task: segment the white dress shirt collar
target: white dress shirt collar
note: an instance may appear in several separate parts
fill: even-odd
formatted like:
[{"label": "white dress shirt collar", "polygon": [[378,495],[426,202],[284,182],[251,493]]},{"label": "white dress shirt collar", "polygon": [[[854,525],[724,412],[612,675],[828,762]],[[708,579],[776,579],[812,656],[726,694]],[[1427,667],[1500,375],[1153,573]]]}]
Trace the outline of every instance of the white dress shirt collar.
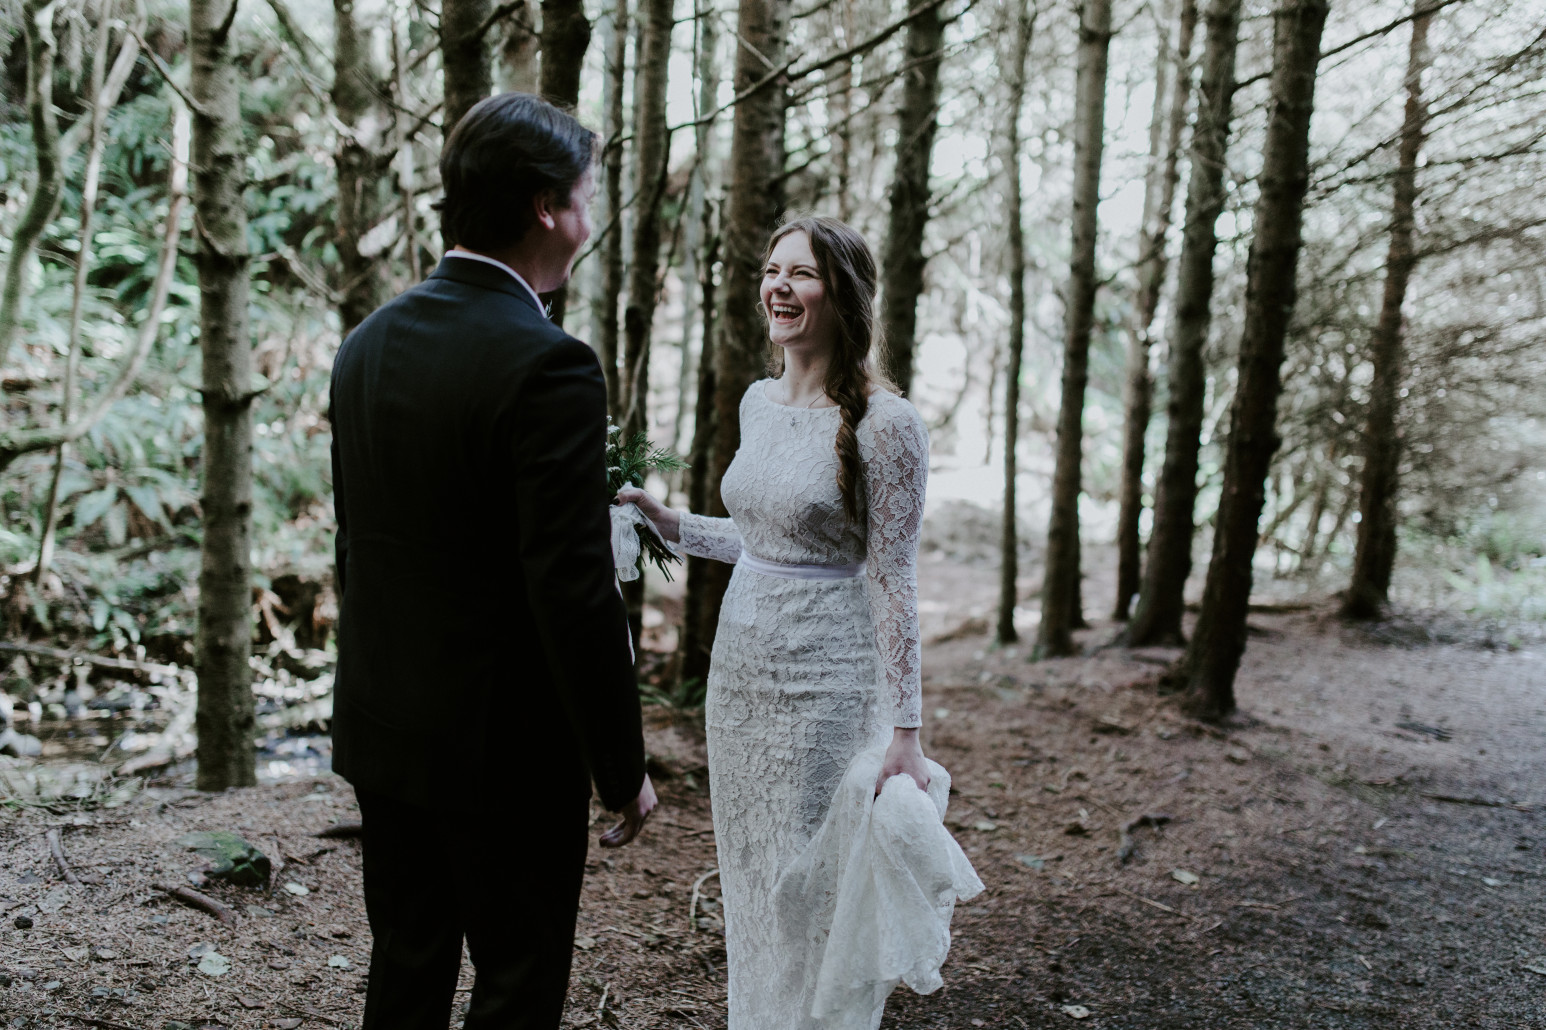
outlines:
[{"label": "white dress shirt collar", "polygon": [[535,290],[521,275],[508,265],[489,256],[465,250],[452,249],[446,252],[444,256],[482,262],[496,267],[503,270],[517,281],[531,296],[539,311],[546,315],[547,308]]}]

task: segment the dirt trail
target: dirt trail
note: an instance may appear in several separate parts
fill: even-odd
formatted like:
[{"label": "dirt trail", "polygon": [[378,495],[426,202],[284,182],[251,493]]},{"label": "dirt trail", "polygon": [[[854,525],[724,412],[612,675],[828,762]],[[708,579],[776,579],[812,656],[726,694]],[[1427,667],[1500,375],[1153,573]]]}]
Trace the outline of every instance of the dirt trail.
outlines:
[{"label": "dirt trail", "polygon": [[[948,818],[990,890],[958,913],[945,988],[930,997],[894,994],[884,1027],[1341,1028],[1546,1027],[1546,649],[1492,650],[1457,622],[1445,643],[1410,625],[1349,631],[1319,609],[1252,616],[1253,635],[1238,686],[1243,718],[1222,731],[1188,721],[1149,684],[1171,652],[1101,652],[1090,658],[1031,664],[1020,650],[991,648],[983,619],[995,596],[991,563],[936,551],[924,565],[927,751],[951,770],[957,790]],[[165,783],[124,808],[64,816],[33,810],[0,825],[0,943],[0,1025],[129,1028],[357,1026],[370,938],[359,901],[358,844],[312,838],[311,833],[357,816],[346,784],[327,778],[209,796]],[[652,707],[649,735],[665,806],[641,843],[618,854],[592,850],[566,1026],[723,1028],[723,948],[701,738],[690,720]],[[237,829],[284,863],[272,894],[211,888],[245,914],[229,929],[156,893],[150,883],[183,876],[192,858],[171,842],[191,829]],[[45,831],[61,825],[68,861],[91,883],[64,886],[51,859]],[[187,952],[205,941],[232,962],[220,977],[197,972]],[[1168,815],[1162,826],[1133,829],[1131,861],[1118,861],[1123,826],[1141,814]],[[34,912],[31,930],[13,928],[15,913]]]}]

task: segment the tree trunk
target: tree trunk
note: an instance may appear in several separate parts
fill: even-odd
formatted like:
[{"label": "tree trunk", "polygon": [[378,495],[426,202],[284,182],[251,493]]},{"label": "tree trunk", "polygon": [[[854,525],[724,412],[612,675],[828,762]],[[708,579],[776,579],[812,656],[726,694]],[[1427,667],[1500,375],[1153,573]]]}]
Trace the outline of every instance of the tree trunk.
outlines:
[{"label": "tree trunk", "polygon": [[[688,485],[688,510],[698,512],[710,510],[708,486],[715,433],[715,403],[716,391],[714,341],[716,336],[714,266],[718,259],[718,238],[706,223],[707,243],[704,250],[701,282],[703,318],[703,344],[699,359],[695,411],[694,434],[689,460],[691,467]],[[684,605],[677,666],[679,684],[706,681],[717,620],[717,603],[709,597],[711,567],[717,563],[705,558],[689,557],[686,561]]]},{"label": "tree trunk", "polygon": [[[394,162],[401,215],[403,220],[410,284],[417,284],[422,277],[417,221],[418,217],[416,201],[417,179],[414,141],[400,114],[394,121]],[[404,44],[395,7],[389,15],[390,39],[392,49],[394,98],[400,107],[406,104],[408,96],[406,80]]]},{"label": "tree trunk", "polygon": [[[832,141],[833,153],[833,189],[839,219],[846,222],[852,220],[854,208],[852,192],[853,115],[853,94],[854,62],[850,59],[839,63],[835,73],[836,84],[830,94],[831,121],[836,125]],[[845,46],[850,43],[852,34],[845,29],[843,38]],[[845,5],[845,13],[852,8]]]},{"label": "tree trunk", "polygon": [[600,268],[592,312],[593,334],[606,381],[609,412],[618,420],[625,414],[619,372],[619,344],[620,326],[618,309],[624,278],[622,224],[623,218],[622,173],[625,162],[624,80],[626,69],[629,12],[626,0],[617,0],[605,24],[605,73],[603,91],[605,149],[603,153],[603,238],[599,246]]},{"label": "tree trunk", "polygon": [[1216,224],[1225,202],[1225,158],[1230,129],[1242,0],[1214,0],[1206,15],[1207,28],[1203,66],[1189,155],[1190,173],[1167,368],[1169,398],[1165,457],[1156,490],[1154,517],[1138,604],[1124,636],[1129,646],[1181,645],[1185,585],[1191,570],[1200,439],[1205,412],[1206,380],[1203,352],[1209,329],[1217,243]]},{"label": "tree trunk", "polygon": [[[699,325],[702,275],[712,273],[712,268],[704,264],[706,250],[712,231],[712,213],[708,198],[708,185],[711,172],[712,124],[705,122],[695,126],[695,156],[687,191],[686,225],[684,230],[682,279],[684,286],[684,305],[678,401],[672,448],[681,451],[688,400],[693,397],[703,350],[709,342],[706,320],[712,312],[702,311],[706,324]],[[717,107],[718,77],[717,73],[718,19],[697,0],[695,14],[694,76],[699,86],[695,116],[702,119]],[[695,361],[692,347],[695,330],[700,334],[699,352]]]},{"label": "tree trunk", "polygon": [[[695,126],[696,163],[693,182],[694,212],[698,221],[696,250],[692,252],[695,274],[686,281],[688,291],[698,290],[702,340],[697,360],[693,431],[687,483],[689,511],[702,512],[708,509],[707,487],[714,435],[715,369],[715,266],[719,257],[719,238],[715,224],[716,207],[708,199],[708,187],[712,170],[713,123],[705,122]],[[710,560],[690,556],[686,562],[683,614],[676,665],[679,686],[706,680],[714,627],[705,613],[709,608],[705,597]],[[713,8],[698,0],[696,18],[699,34],[695,56],[698,93],[697,115],[704,118],[717,108],[719,77],[717,57],[719,22]],[[684,359],[688,346],[684,337]]]},{"label": "tree trunk", "polygon": [[1026,313],[1026,262],[1023,221],[1020,120],[1024,103],[1026,68],[1037,12],[1026,9],[1026,0],[1021,0],[1015,15],[1015,36],[1007,73],[1009,96],[1005,129],[1005,162],[1010,272],[1010,324],[1005,395],[1004,493],[1002,518],[1000,596],[997,626],[998,643],[1009,644],[1019,639],[1014,626],[1014,611],[1018,600],[1017,477],[1017,453],[1020,395]]},{"label": "tree trunk", "polygon": [[247,318],[249,291],[244,189],[246,148],[242,137],[239,78],[230,34],[237,0],[190,0],[193,116],[193,191],[197,236],[204,429],[201,506],[203,518],[197,652],[198,789],[215,790],[255,783],[254,710],[249,663],[252,633],[251,604],[252,438],[253,365]]},{"label": "tree trunk", "polygon": [[[719,485],[740,444],[739,406],[746,389],[765,372],[769,348],[766,330],[756,311],[763,254],[784,205],[785,123],[786,89],[777,81],[745,97],[734,109],[727,206],[724,221],[722,295],[727,301],[718,318],[714,360],[714,438],[705,486],[706,513],[723,517],[726,513]],[[793,0],[739,0],[734,91],[739,97],[766,75],[766,71],[784,63]],[[711,647],[719,610],[731,571],[730,565],[713,561],[705,574],[703,620],[707,633],[702,646]]]},{"label": "tree trunk", "polygon": [[378,157],[374,144],[378,142],[382,118],[372,117],[375,104],[368,34],[362,33],[354,15],[355,0],[334,0],[335,36],[332,98],[338,120],[347,131],[338,131],[335,164],[337,180],[337,209],[335,235],[341,277],[338,306],[342,337],[346,337],[382,300],[382,279],[375,260],[360,253],[360,240],[381,215],[378,191]]},{"label": "tree trunk", "polygon": [[671,35],[674,22],[674,0],[645,0],[640,11],[642,44],[636,57],[634,143],[634,228],[628,278],[628,294],[624,315],[624,433],[628,435],[647,430],[650,346],[658,288],[661,215],[670,156],[670,135],[667,128],[666,107]]},{"label": "tree trunk", "polygon": [[1354,566],[1342,613],[1347,618],[1365,619],[1378,617],[1386,607],[1396,551],[1396,503],[1402,447],[1398,426],[1400,385],[1404,374],[1403,304],[1416,259],[1413,240],[1418,192],[1416,179],[1418,158],[1425,136],[1427,106],[1422,95],[1421,78],[1428,61],[1426,39],[1432,13],[1420,13],[1413,18],[1406,85],[1407,95],[1394,190],[1393,213],[1381,312],[1370,343],[1373,367],[1368,418],[1364,433],[1365,457],[1361,488],[1360,511]]},{"label": "tree trunk", "polygon": [[494,12],[493,0],[443,0],[440,24],[444,96],[442,130],[443,137],[448,139],[454,128],[469,109],[492,93],[492,64],[487,39],[488,21]]},{"label": "tree trunk", "polygon": [[54,69],[57,46],[52,21],[59,0],[23,0],[21,21],[27,56],[27,103],[37,172],[27,204],[13,232],[9,258],[0,295],[0,369],[8,363],[10,348],[21,319],[23,279],[37,241],[52,219],[60,199],[59,132],[52,96]]},{"label": "tree trunk", "polygon": [[1324,465],[1316,484],[1310,513],[1306,521],[1306,529],[1299,548],[1299,569],[1304,571],[1315,556],[1319,538],[1320,526],[1325,513],[1331,482],[1331,471],[1335,466],[1335,446],[1329,448],[1324,460]]},{"label": "tree trunk", "polygon": [[1117,534],[1118,553],[1117,592],[1112,618],[1125,621],[1140,584],[1141,564],[1139,524],[1142,508],[1145,443],[1152,412],[1151,331],[1168,266],[1166,248],[1179,172],[1179,155],[1191,85],[1190,56],[1197,17],[1196,0],[1183,0],[1174,50],[1163,37],[1150,133],[1150,158],[1137,268],[1138,288],[1130,330],[1124,402],[1124,439]]},{"label": "tree trunk", "polygon": [[[539,91],[544,98],[567,110],[573,110],[578,102],[581,74],[591,37],[592,27],[585,14],[583,0],[544,0],[541,4],[541,50]],[[562,325],[567,306],[568,285],[549,294],[550,317],[555,324]]]},{"label": "tree trunk", "polygon": [[916,338],[916,310],[923,287],[924,267],[923,241],[930,205],[929,170],[938,121],[941,56],[945,26],[942,6],[934,6],[914,18],[907,26],[904,60],[908,68],[899,115],[894,178],[889,192],[889,220],[882,258],[882,323],[885,329],[881,366],[904,396],[911,394]]},{"label": "tree trunk", "polygon": [[1041,620],[1036,649],[1037,657],[1055,657],[1073,654],[1072,631],[1081,620],[1078,503],[1081,490],[1082,418],[1097,281],[1095,262],[1100,166],[1102,157],[1107,64],[1111,29],[1111,0],[1085,0],[1082,6],[1076,93],[1075,152],[1070,273],[1066,297],[1067,311],[1061,400]]},{"label": "tree trunk", "polygon": [[541,37],[540,92],[545,99],[567,109],[572,109],[578,100],[583,63],[591,37],[591,25],[585,14],[583,0],[541,0],[542,22]]},{"label": "tree trunk", "polygon": [[540,88],[538,56],[539,34],[535,24],[536,6],[532,0],[518,0],[516,6],[502,19],[499,31],[499,49],[498,53],[499,85],[501,90],[537,94]]},{"label": "tree trunk", "polygon": [[1296,267],[1301,244],[1301,215],[1308,182],[1308,144],[1321,36],[1328,14],[1329,0],[1283,0],[1275,14],[1274,60],[1259,195],[1254,214],[1246,301],[1220,506],[1217,514],[1213,549],[1196,631],[1185,656],[1184,672],[1189,707],[1202,717],[1220,718],[1235,710],[1233,683],[1246,642],[1246,622],[1265,480],[1279,441],[1275,427],[1285,336],[1296,298]]}]

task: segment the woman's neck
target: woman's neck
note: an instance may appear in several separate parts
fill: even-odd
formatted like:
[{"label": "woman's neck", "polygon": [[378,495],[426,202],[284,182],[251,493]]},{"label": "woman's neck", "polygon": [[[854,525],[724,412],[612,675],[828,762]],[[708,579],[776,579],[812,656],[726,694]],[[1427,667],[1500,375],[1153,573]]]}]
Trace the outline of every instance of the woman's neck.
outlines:
[{"label": "woman's neck", "polygon": [[784,357],[784,367],[781,379],[784,391],[784,403],[798,407],[815,407],[830,406],[830,401],[826,398],[824,389],[830,357],[824,355],[818,358],[795,351],[786,351]]}]

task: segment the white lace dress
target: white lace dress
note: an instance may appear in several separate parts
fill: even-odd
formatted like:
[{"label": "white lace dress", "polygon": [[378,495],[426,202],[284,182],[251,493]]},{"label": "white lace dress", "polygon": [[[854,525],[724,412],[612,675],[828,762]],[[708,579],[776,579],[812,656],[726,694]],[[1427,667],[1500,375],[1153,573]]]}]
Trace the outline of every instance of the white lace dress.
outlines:
[{"label": "white lace dress", "polygon": [[[835,438],[842,417],[838,408],[797,409],[771,400],[766,379],[751,386],[740,403],[741,445],[721,484],[729,519],[681,513],[680,548],[687,553],[738,564],[723,602],[712,658],[706,706],[709,770],[726,926],[730,1030],[799,1030],[836,1025],[811,1016],[814,969],[829,926],[830,902],[778,887],[822,825],[846,771],[861,752],[889,741],[891,726],[916,727],[922,722],[916,566],[928,463],[928,433],[912,404],[890,392],[875,391],[857,435],[865,470],[866,515],[858,525],[848,523],[837,484]],[[864,574],[801,579],[752,570],[766,564],[864,567]],[[878,1007],[861,1022],[878,1026]]]}]

